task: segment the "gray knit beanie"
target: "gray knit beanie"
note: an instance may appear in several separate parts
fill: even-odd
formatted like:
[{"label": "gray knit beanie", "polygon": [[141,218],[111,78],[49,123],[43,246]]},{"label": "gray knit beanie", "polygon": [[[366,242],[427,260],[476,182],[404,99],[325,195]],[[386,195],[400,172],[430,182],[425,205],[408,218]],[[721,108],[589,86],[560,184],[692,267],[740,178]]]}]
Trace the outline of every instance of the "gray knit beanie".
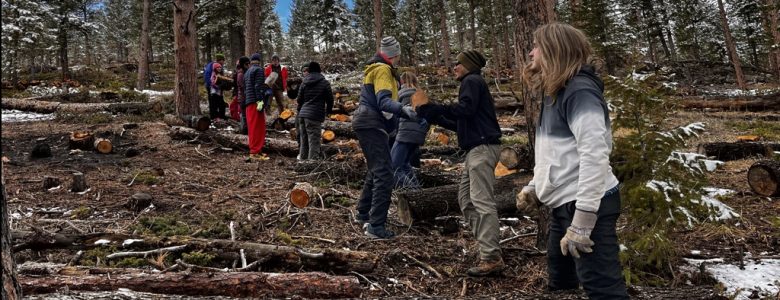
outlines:
[{"label": "gray knit beanie", "polygon": [[401,51],[400,44],[395,38],[391,36],[386,36],[381,41],[380,52],[384,53],[387,57],[391,58],[400,55]]}]

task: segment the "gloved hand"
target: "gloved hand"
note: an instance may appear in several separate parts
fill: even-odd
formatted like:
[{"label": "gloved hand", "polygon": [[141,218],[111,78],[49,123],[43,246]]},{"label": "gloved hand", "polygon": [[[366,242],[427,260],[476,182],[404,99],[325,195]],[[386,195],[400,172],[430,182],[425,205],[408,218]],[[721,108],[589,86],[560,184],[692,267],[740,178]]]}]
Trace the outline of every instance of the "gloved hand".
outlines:
[{"label": "gloved hand", "polygon": [[258,112],[263,111],[264,103],[263,101],[258,101],[257,104],[257,110]]},{"label": "gloved hand", "polygon": [[531,215],[538,210],[538,208],[541,204],[536,194],[535,189],[531,186],[525,186],[516,196],[516,205],[518,212],[527,215]]},{"label": "gloved hand", "polygon": [[408,119],[412,121],[416,121],[418,120],[417,115],[413,108],[410,106],[403,106],[401,110],[401,115]]},{"label": "gloved hand", "polygon": [[580,252],[587,253],[593,252],[591,247],[595,243],[590,239],[590,235],[594,227],[597,220],[597,214],[593,212],[589,212],[580,210],[576,210],[571,224],[568,228],[565,236],[561,239],[560,244],[562,253],[565,257],[569,253],[576,258],[580,258]]}]

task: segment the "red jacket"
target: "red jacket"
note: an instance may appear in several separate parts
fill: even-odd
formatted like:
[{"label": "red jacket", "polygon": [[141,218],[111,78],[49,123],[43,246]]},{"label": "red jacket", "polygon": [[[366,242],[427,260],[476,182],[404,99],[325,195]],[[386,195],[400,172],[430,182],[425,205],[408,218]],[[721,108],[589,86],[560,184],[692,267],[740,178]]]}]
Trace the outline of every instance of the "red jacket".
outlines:
[{"label": "red jacket", "polygon": [[[280,65],[281,69],[281,74],[279,74],[281,78],[282,82],[282,86],[283,90],[287,90],[287,85],[288,71],[286,67]],[[265,67],[264,73],[265,77],[269,76],[272,71],[272,64],[267,64]]]}]

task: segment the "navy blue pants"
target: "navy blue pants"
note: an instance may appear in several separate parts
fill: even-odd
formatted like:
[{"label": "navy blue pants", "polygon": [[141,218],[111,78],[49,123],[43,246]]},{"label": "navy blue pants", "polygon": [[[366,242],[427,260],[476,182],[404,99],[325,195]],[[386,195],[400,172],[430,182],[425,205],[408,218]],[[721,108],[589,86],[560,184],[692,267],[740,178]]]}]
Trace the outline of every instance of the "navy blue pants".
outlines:
[{"label": "navy blue pants", "polygon": [[581,259],[575,259],[571,255],[563,256],[560,247],[560,241],[566,233],[566,230],[571,223],[574,215],[576,200],[553,209],[549,231],[548,260],[549,289],[553,291],[558,290],[577,289],[581,282],[590,299],[629,299],[623,277],[618,255],[619,249],[616,231],[616,221],[620,214],[620,196],[618,190],[609,190],[601,202],[598,212],[598,219],[590,237],[594,244],[592,253],[584,253],[580,251]]},{"label": "navy blue pants", "polygon": [[356,129],[355,132],[367,163],[367,174],[364,181],[362,192],[357,204],[358,218],[365,220],[367,219],[372,226],[385,226],[390,205],[390,198],[394,183],[393,170],[391,165],[390,148],[388,143],[389,139],[388,134],[383,130],[371,128],[372,129]]},{"label": "navy blue pants", "polygon": [[396,188],[419,188],[420,185],[415,175],[411,162],[419,146],[418,144],[395,141],[395,142],[391,150],[392,167],[394,171],[395,185]]}]

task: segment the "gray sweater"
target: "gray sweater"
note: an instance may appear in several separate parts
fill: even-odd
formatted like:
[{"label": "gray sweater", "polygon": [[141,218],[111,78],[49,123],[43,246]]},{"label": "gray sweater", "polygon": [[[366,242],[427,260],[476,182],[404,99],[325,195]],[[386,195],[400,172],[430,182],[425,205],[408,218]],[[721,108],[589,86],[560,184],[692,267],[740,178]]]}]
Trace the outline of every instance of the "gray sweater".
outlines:
[{"label": "gray sweater", "polygon": [[589,66],[583,66],[582,70],[566,83],[565,87],[557,93],[555,98],[546,97],[543,102],[540,120],[536,132],[534,179],[528,185],[534,188],[538,197],[545,205],[555,208],[575,200],[577,209],[594,213],[598,211],[601,199],[606,191],[618,185],[618,181],[612,172],[609,162],[609,158],[612,148],[611,128],[607,105],[603,97],[603,83]]}]

